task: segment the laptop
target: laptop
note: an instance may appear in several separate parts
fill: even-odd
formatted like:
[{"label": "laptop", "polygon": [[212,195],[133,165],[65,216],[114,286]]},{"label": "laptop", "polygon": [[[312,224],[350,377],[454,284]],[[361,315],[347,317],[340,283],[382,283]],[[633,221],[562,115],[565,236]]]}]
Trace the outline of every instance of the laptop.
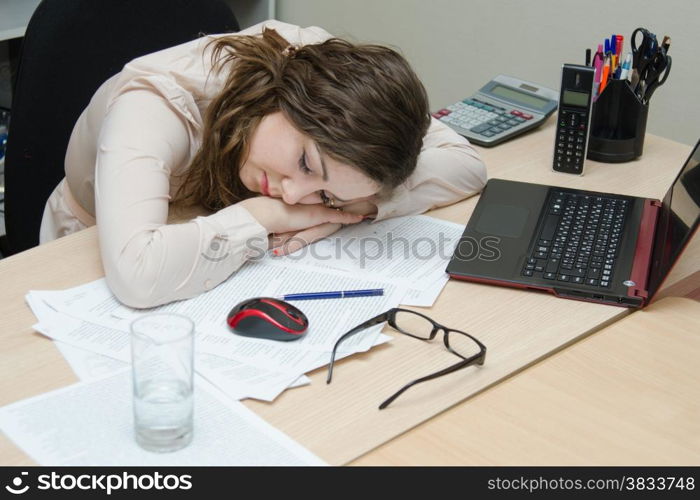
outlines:
[{"label": "laptop", "polygon": [[700,141],[698,141],[663,200],[658,200],[496,179],[489,180],[445,271],[453,278],[527,289],[545,290],[559,297],[630,307],[643,307],[650,302],[698,227],[700,220]]}]

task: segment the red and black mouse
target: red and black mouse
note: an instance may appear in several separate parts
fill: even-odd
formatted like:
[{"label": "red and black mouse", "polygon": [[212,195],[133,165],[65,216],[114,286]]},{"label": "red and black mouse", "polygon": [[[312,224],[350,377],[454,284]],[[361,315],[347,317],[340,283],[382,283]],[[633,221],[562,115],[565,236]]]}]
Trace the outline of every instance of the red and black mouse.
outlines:
[{"label": "red and black mouse", "polygon": [[308,320],[304,313],[294,306],[282,300],[268,297],[259,297],[246,300],[236,305],[228,314],[227,321],[230,328],[236,333],[244,336],[275,340],[287,341],[301,339],[308,329]]}]

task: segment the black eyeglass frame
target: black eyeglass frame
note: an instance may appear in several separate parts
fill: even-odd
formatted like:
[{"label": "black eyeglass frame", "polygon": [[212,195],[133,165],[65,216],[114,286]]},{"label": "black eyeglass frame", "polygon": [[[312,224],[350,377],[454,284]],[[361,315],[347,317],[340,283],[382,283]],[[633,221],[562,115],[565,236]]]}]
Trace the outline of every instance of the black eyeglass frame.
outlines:
[{"label": "black eyeglass frame", "polygon": [[[409,388],[419,383],[434,379],[474,364],[484,365],[487,350],[486,346],[473,336],[465,332],[447,327],[438,323],[431,318],[419,312],[401,308],[393,308],[356,326],[341,336],[335,343],[328,369],[327,384],[331,383],[337,347],[347,338],[367,328],[387,321],[390,326],[401,333],[423,341],[432,341],[440,330],[444,333],[442,342],[449,351],[463,360],[442,370],[414,380],[405,385],[382,403],[379,407],[380,410],[385,408]],[[419,337],[396,326],[395,317],[398,312],[410,313],[421,317],[432,323],[433,329],[427,338]],[[479,346],[481,352],[469,357],[465,357],[452,349],[449,344],[449,336],[451,332],[467,336]]]}]

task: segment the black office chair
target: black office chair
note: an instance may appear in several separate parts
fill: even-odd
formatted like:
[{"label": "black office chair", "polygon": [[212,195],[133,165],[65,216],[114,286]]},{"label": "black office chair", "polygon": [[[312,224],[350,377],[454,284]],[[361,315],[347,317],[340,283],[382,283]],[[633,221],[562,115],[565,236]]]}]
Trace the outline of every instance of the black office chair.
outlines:
[{"label": "black office chair", "polygon": [[64,157],[72,129],[79,116],[100,84],[121,70],[126,63],[137,57],[194,39],[203,34],[239,31],[238,23],[230,8],[220,0],[42,0],[28,24],[22,46],[12,100],[11,119],[5,163],[5,219],[9,253],[15,253],[38,245],[40,224],[46,200],[64,175]]}]

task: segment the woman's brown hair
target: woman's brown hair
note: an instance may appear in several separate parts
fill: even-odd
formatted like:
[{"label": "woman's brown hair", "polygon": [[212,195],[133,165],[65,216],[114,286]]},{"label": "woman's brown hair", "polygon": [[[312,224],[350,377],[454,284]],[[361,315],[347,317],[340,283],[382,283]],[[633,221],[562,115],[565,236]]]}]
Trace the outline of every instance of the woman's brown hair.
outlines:
[{"label": "woman's brown hair", "polygon": [[214,71],[230,70],[223,90],[213,99],[205,114],[202,145],[188,169],[176,199],[187,204],[199,204],[214,211],[255,195],[247,190],[239,178],[239,170],[246,157],[249,139],[262,118],[281,110],[301,132],[310,136],[324,153],[361,171],[388,191],[405,181],[414,170],[430,120],[427,95],[423,86],[405,59],[394,50],[377,45],[355,44],[335,38],[316,44],[295,48],[273,30],[267,29],[259,36],[231,36],[214,39],[212,56]]}]

